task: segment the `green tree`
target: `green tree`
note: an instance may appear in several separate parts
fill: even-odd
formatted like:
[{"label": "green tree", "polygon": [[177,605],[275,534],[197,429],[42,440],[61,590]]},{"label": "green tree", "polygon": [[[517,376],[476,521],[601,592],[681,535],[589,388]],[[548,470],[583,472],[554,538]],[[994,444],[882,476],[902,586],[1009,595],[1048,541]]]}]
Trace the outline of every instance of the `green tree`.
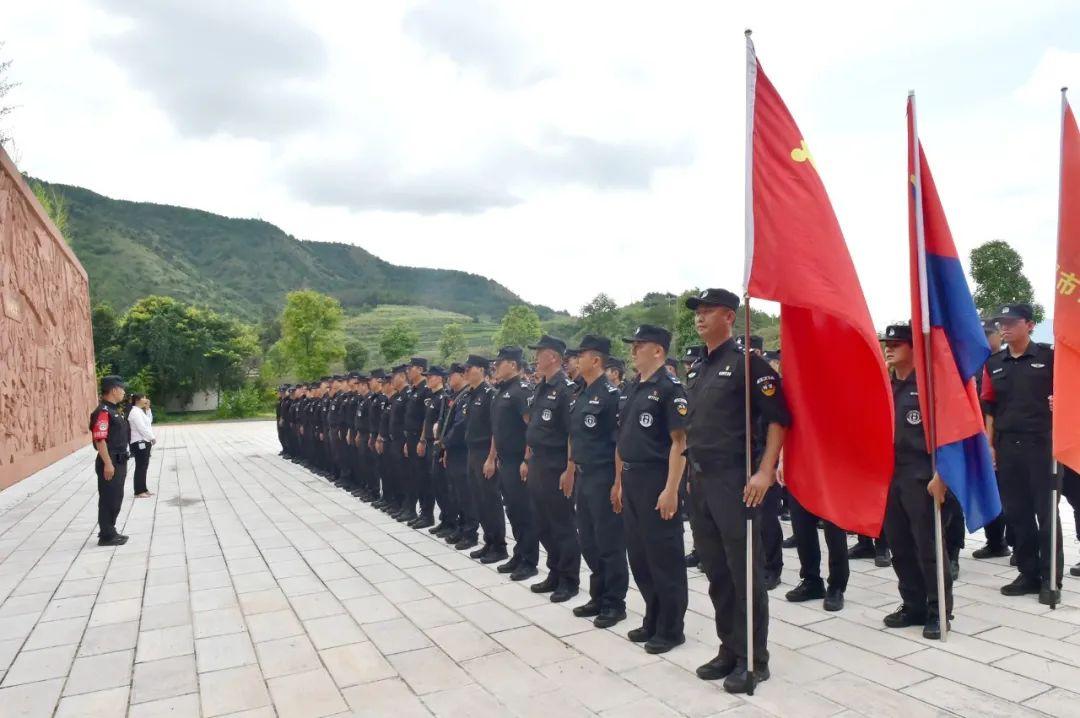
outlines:
[{"label": "green tree", "polygon": [[685,302],[691,296],[695,296],[700,293],[700,289],[694,288],[684,292],[678,297],[675,308],[675,315],[674,326],[672,330],[673,338],[672,355],[681,355],[687,347],[699,344],[700,339],[694,326],[694,312],[687,308]]},{"label": "green tree", "polygon": [[190,305],[169,297],[150,296],[142,299],[132,306],[119,323],[116,335],[120,374],[137,379],[145,390],[165,397],[190,398],[196,391],[209,388],[229,389],[242,385],[258,352],[257,338],[250,327],[211,311]]},{"label": "green tree", "polygon": [[985,315],[995,312],[1002,305],[1010,303],[1027,303],[1032,305],[1036,322],[1041,322],[1045,314],[1044,308],[1034,301],[1034,292],[1031,284],[1023,272],[1023,261],[1019,254],[1004,240],[995,240],[984,243],[970,252],[971,275],[976,284],[974,302],[979,311]]},{"label": "green tree", "polygon": [[342,330],[343,311],[338,300],[312,290],[301,290],[289,293],[281,317],[282,336],[278,343],[283,361],[299,379],[309,381],[320,377],[328,373],[331,362],[342,360],[345,355],[345,342]]},{"label": "green tree", "polygon": [[516,305],[509,308],[503,318],[499,329],[494,336],[494,343],[496,348],[509,345],[524,347],[538,340],[542,333],[539,316],[532,308],[526,305]]},{"label": "green tree", "polygon": [[417,350],[420,338],[418,332],[402,319],[388,326],[380,335],[379,342],[380,351],[386,362],[393,362],[399,359],[412,354]]},{"label": "green tree", "polygon": [[119,328],[119,318],[112,306],[103,302],[93,306],[91,317],[96,366],[110,370],[118,361],[119,348],[117,344],[117,335]]},{"label": "green tree", "polygon": [[32,179],[29,184],[32,191],[59,232],[62,238],[68,241],[69,219],[69,211],[65,196],[52,187],[46,187],[40,182]]},{"label": "green tree", "polygon": [[369,360],[369,351],[359,340],[353,339],[346,342],[345,349],[344,367],[346,371],[358,371],[362,370]]},{"label": "green tree", "polygon": [[467,346],[463,330],[461,325],[457,323],[449,323],[443,328],[438,345],[439,357],[443,364],[457,358],[464,358],[463,356],[467,350]]}]

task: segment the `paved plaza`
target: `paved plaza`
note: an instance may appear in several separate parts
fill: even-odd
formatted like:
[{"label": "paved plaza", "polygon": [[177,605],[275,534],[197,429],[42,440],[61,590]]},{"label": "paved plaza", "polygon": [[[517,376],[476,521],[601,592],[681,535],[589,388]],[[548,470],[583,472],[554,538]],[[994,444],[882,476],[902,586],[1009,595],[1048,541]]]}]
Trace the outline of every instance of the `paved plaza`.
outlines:
[{"label": "paved plaza", "polygon": [[[119,526],[132,540],[120,548],[96,547],[96,492],[89,446],[0,494],[0,715],[42,717],[351,716],[674,716],[967,716],[1080,715],[1080,580],[1066,576],[1062,607],[1052,612],[1032,598],[1005,598],[997,590],[1014,575],[1006,560],[983,562],[963,557],[953,632],[947,644],[923,640],[918,629],[885,631],[880,618],[898,604],[893,571],[855,560],[844,611],[828,615],[819,604],[789,605],[782,594],[798,580],[795,551],[785,551],[784,585],[771,594],[771,679],[752,697],[734,697],[695,677],[692,669],[715,655],[717,646],[705,578],[692,569],[686,645],[662,656],[650,656],[623,636],[640,621],[641,599],[631,588],[629,620],[608,631],[570,614],[587,596],[556,606],[426,534],[409,529],[280,457],[273,422],[160,426],[150,471],[151,500],[126,499]],[[1078,559],[1070,511],[1064,511],[1067,566]]]}]

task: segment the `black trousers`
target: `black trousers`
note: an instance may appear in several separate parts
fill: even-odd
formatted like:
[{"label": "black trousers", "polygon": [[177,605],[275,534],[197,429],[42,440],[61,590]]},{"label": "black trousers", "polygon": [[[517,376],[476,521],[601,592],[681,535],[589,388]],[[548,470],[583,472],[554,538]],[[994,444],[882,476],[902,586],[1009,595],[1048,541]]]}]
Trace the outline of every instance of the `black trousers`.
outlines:
[{"label": "black trousers", "polygon": [[[147,492],[146,478],[150,457],[152,447],[150,442],[138,442],[130,444],[130,452],[135,460],[135,469],[133,477],[133,494],[138,495]],[[145,448],[140,449],[140,445]]]},{"label": "black trousers", "polygon": [[404,440],[399,438],[384,442],[384,493],[389,493],[391,501],[403,507],[406,502],[406,484],[403,476],[406,465],[403,453]]},{"label": "black trousers", "polygon": [[490,443],[482,445],[468,448],[468,470],[469,486],[475,501],[479,523],[483,530],[483,540],[485,545],[497,549],[506,549],[505,519],[499,487],[498,477],[484,478],[483,467],[490,450]]},{"label": "black trousers", "polygon": [[416,455],[413,462],[414,479],[421,515],[432,516],[434,512],[435,500],[430,452],[435,450],[431,445],[426,445],[424,456]]},{"label": "black trousers", "polygon": [[547,552],[547,565],[549,577],[554,577],[560,587],[575,588],[580,584],[580,569],[581,555],[578,541],[573,503],[559,487],[559,481],[567,466],[566,455],[557,453],[552,456],[535,451],[528,462],[527,486],[531,502],[539,540]]},{"label": "black trousers", "polygon": [[992,548],[1001,549],[1007,545],[1011,547],[1015,545],[1015,537],[1013,529],[1006,520],[1005,497],[1005,492],[1002,487],[1000,472],[995,472],[1003,508],[1001,514],[983,528],[987,545]]},{"label": "black trousers", "polygon": [[[819,585],[823,584],[821,577],[821,553],[818,529],[819,518],[804,508],[789,491],[788,503],[793,531],[800,563],[800,578],[804,581]],[[824,521],[824,535],[829,554],[828,559],[828,588],[842,591],[846,590],[850,574],[846,531],[830,522]]]},{"label": "black trousers", "polygon": [[520,466],[524,459],[524,454],[500,457],[498,464],[498,477],[506,512],[515,542],[513,554],[519,565],[537,567],[539,559],[539,539],[528,490],[527,483],[520,481]]},{"label": "black trousers", "polygon": [[958,559],[960,550],[964,548],[966,541],[966,527],[963,509],[958,500],[952,492],[947,492],[943,516],[943,540],[950,560]]},{"label": "black trousers", "polygon": [[95,468],[99,498],[98,503],[98,512],[99,538],[109,540],[117,535],[115,524],[123,503],[124,493],[124,486],[127,472],[128,458],[126,454],[114,454],[111,459],[115,470],[112,479],[106,480],[104,476],[104,463],[99,455],[95,461]]},{"label": "black trousers", "polygon": [[648,464],[634,464],[624,463],[622,477],[622,514],[629,566],[646,605],[643,626],[649,636],[673,641],[683,636],[685,615],[688,603],[687,577],[684,557],[683,520],[678,512],[669,520],[662,519],[656,505],[660,494],[666,485],[668,468],[666,463]]},{"label": "black trousers", "polygon": [[1062,490],[1063,494],[1074,511],[1074,522],[1077,534],[1077,539],[1080,540],[1080,474],[1068,467],[1063,467]]},{"label": "black trousers", "polygon": [[478,511],[468,478],[468,451],[463,447],[447,449],[447,473],[448,488],[454,496],[454,502],[458,509],[458,520],[457,524],[462,533],[464,538],[476,538],[479,526]]},{"label": "black trousers", "polygon": [[590,570],[590,597],[602,609],[609,608],[625,611],[625,600],[629,579],[624,528],[622,518],[614,512],[610,498],[615,476],[615,464],[607,464],[586,466],[578,465],[575,483],[575,513],[581,552]]},{"label": "black trousers", "polygon": [[782,498],[782,487],[775,483],[766,493],[761,505],[761,536],[764,559],[764,570],[767,575],[779,576],[783,567],[783,555],[782,551],[783,535],[780,523],[780,517]]},{"label": "black trousers", "polygon": [[[760,536],[760,511],[747,509],[744,504],[745,466],[729,467],[694,467],[691,480],[691,496],[694,506],[691,522],[695,543],[702,566],[709,580],[709,594],[713,604],[717,631],[723,652],[741,659],[747,658],[746,606],[748,587],[753,602],[754,660],[756,665],[766,664],[770,658],[767,649],[768,627],[768,598],[763,579],[763,551]],[[747,587],[746,576],[747,517],[752,518],[752,586]]]},{"label": "black trousers", "polygon": [[457,526],[459,511],[448,483],[447,472],[441,461],[443,451],[434,446],[433,442],[429,442],[427,457],[429,464],[434,501],[438,505],[440,513],[439,519],[440,523]]},{"label": "black trousers", "polygon": [[416,435],[408,434],[402,442],[402,446],[405,453],[400,456],[400,479],[402,502],[403,506],[415,512],[419,496],[419,472],[417,466],[417,457],[416,453],[418,440]]},{"label": "black trousers", "polygon": [[[1050,581],[1050,552],[1051,496],[1055,481],[1052,472],[1051,442],[1049,434],[1000,433],[995,438],[997,462],[1006,515],[1006,522],[1013,527],[1018,571],[1032,581]],[[1056,536],[1052,537],[1057,544],[1057,577],[1060,584],[1063,566],[1061,529],[1058,521]]]},{"label": "black trousers", "polygon": [[[907,477],[894,477],[890,486],[885,517],[885,531],[892,553],[892,565],[898,578],[899,590],[904,605],[916,612],[931,616],[938,616],[937,567],[933,499],[927,492],[928,481]],[[947,568],[944,572],[946,608],[951,617],[953,602],[951,573]],[[942,507],[943,530],[950,517],[951,504],[947,500]]]}]

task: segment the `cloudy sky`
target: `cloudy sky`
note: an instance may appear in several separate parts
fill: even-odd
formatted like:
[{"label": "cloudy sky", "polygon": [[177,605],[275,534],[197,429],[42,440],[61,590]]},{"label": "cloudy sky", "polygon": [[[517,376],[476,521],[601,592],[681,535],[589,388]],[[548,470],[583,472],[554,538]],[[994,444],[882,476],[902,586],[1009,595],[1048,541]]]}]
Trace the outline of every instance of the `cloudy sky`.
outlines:
[{"label": "cloudy sky", "polygon": [[827,11],[808,3],[682,3],[461,0],[394,2],[253,0],[53,0],[7,5],[0,34],[17,88],[9,98],[18,107],[7,123],[21,168],[44,179],[85,186],[108,196],[195,207],[235,217],[260,217],[303,239],[355,243],[396,264],[457,268],[489,276],[534,302],[574,311],[601,290],[623,304],[654,290],[676,292],[691,286],[740,287],[743,258],[744,27],[753,27],[759,58],[799,123],[826,183],[878,325],[907,315],[905,93],[917,90],[920,131],[961,255],[988,239],[1005,238],[1021,251],[1041,302],[1053,301],[1060,85],[1080,86],[1080,4],[1073,2],[830,3]]}]

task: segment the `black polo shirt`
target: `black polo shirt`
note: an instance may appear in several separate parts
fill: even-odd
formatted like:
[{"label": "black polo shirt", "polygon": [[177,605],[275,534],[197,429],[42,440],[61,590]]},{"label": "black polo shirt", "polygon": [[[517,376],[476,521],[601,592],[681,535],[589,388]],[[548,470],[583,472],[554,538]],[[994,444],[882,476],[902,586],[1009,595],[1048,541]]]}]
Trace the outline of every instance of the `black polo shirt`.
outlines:
[{"label": "black polo shirt", "polygon": [[130,427],[124,415],[115,404],[105,401],[101,401],[97,408],[91,413],[89,426],[92,436],[92,443],[99,441],[105,441],[109,455],[128,454],[130,438]]},{"label": "black polo shirt", "polygon": [[573,460],[576,464],[585,466],[609,464],[614,464],[618,430],[619,390],[611,385],[603,375],[591,383],[584,386],[571,406],[569,426]]},{"label": "black polo shirt", "polygon": [[893,376],[892,380],[895,414],[894,448],[895,454],[894,477],[928,481],[931,477],[931,458],[927,450],[923,420],[919,400],[919,394],[914,370],[904,381]]},{"label": "black polo shirt", "polygon": [[470,399],[466,408],[467,422],[465,439],[470,449],[486,447],[490,447],[492,436],[492,415],[491,405],[495,390],[490,384],[485,381],[470,391]]},{"label": "black polo shirt", "polygon": [[[724,463],[745,461],[746,426],[745,421],[745,358],[743,350],[730,338],[705,357],[695,362],[687,375],[687,394],[689,401],[689,412],[687,418],[687,446],[691,460]],[[763,432],[772,422],[787,427],[791,421],[779,376],[763,358],[752,353],[750,362],[751,376],[751,405],[752,431]],[[752,437],[755,444],[764,442],[764,436]]]},{"label": "black polo shirt", "polygon": [[685,428],[685,418],[688,412],[685,389],[679,380],[672,377],[662,365],[651,376],[628,384],[625,389],[626,398],[619,414],[617,443],[619,456],[623,462],[636,463],[668,463],[672,441],[671,433]]},{"label": "black polo shirt", "polygon": [[408,387],[396,393],[390,401],[390,411],[389,434],[392,441],[400,441],[404,440],[405,426],[405,417],[411,395],[411,387]]},{"label": "black polo shirt", "polygon": [[432,393],[425,381],[410,387],[407,403],[404,424],[404,432],[412,438],[418,438],[422,431],[426,408],[426,404]]},{"label": "black polo shirt", "polygon": [[442,414],[444,404],[447,400],[449,392],[445,387],[439,391],[429,390],[429,395],[425,400],[424,406],[425,408],[423,424],[423,438],[429,443],[435,441],[434,427],[439,421]]},{"label": "black polo shirt", "polygon": [[441,428],[443,445],[449,451],[464,451],[466,447],[466,432],[468,421],[468,409],[472,391],[466,387],[449,401],[445,427]]},{"label": "black polo shirt", "polygon": [[1049,346],[1031,341],[1020,356],[1013,358],[1008,347],[990,357],[986,366],[989,383],[984,379],[982,400],[985,412],[994,418],[994,431],[1006,433],[1050,433],[1052,428],[1052,416],[1047,399],[1053,394],[1054,351]]},{"label": "black polo shirt", "polygon": [[569,431],[569,412],[576,388],[575,384],[567,378],[564,372],[560,370],[549,380],[543,380],[536,388],[530,404],[529,414],[530,418],[526,436],[527,445],[535,452],[558,453],[566,454]]},{"label": "black polo shirt", "polygon": [[529,404],[533,389],[525,380],[515,377],[497,384],[495,395],[491,402],[491,418],[496,450],[500,457],[515,458],[519,460],[524,455],[526,443],[527,417],[529,413]]}]

